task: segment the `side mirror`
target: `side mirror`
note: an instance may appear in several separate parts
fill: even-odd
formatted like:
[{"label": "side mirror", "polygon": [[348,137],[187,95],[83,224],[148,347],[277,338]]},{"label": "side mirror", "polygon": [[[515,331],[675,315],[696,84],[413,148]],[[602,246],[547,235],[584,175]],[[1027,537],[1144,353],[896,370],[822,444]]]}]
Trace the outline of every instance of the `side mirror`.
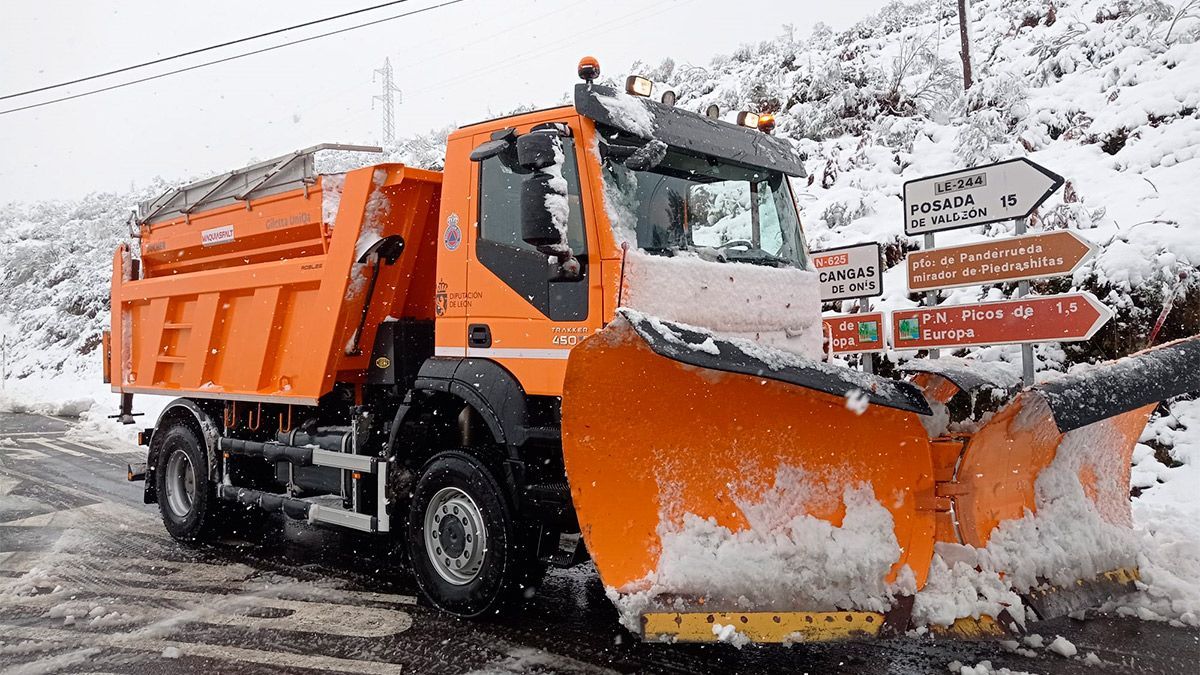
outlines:
[{"label": "side mirror", "polygon": [[519,136],[516,141],[517,159],[519,165],[533,171],[539,171],[553,165],[556,160],[556,153],[561,153],[561,140],[556,132],[536,131]]},{"label": "side mirror", "polygon": [[559,194],[550,186],[551,176],[543,172],[536,172],[522,183],[520,199],[521,227],[522,239],[533,246],[538,247],[560,244],[562,240],[562,235],[554,223],[553,216],[546,202],[548,196]]},{"label": "side mirror", "polygon": [[511,144],[509,140],[504,139],[486,141],[475,148],[469,155],[470,160],[474,162],[481,162],[492,157],[499,155],[509,148]]}]

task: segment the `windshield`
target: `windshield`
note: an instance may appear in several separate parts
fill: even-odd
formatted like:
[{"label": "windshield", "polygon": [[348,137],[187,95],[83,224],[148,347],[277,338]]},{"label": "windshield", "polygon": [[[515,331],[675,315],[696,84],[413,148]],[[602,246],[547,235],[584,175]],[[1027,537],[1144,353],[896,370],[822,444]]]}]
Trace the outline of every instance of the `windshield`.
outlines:
[{"label": "windshield", "polygon": [[618,210],[616,226],[625,229],[627,238],[636,237],[638,248],[652,252],[699,251],[702,255],[716,250],[718,259],[781,266],[808,267],[799,221],[786,179],[780,171],[748,167],[668,149],[663,160],[650,170],[634,171],[612,156],[604,160],[604,176],[611,209]]}]

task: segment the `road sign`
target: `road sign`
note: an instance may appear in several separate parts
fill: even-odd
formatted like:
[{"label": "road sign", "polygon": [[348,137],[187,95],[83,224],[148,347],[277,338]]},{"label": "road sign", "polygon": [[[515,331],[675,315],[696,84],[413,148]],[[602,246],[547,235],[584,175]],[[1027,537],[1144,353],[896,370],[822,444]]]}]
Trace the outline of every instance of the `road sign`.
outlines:
[{"label": "road sign", "polygon": [[885,347],[883,314],[878,312],[869,313],[826,315],[823,319],[824,334],[830,338],[832,352],[837,353],[858,353],[882,351]]},{"label": "road sign", "polygon": [[819,275],[821,287],[821,301],[828,301],[879,296],[882,292],[882,247],[877,243],[869,243],[811,252],[810,256]]},{"label": "road sign", "polygon": [[1079,341],[1088,339],[1113,316],[1112,311],[1088,292],[1059,295],[1031,296],[1014,300],[963,305],[929,307],[892,312],[892,344],[897,349],[916,349],[1057,341]]},{"label": "road sign", "polygon": [[1016,281],[1059,276],[1071,274],[1096,252],[1097,246],[1071,231],[1058,230],[1046,233],[1006,238],[966,245],[910,252],[907,257],[908,289],[913,292],[979,284]]},{"label": "road sign", "polygon": [[906,182],[903,187],[905,230],[906,235],[924,234],[1026,217],[1064,183],[1064,178],[1025,158],[1019,158],[972,169],[956,171]]}]

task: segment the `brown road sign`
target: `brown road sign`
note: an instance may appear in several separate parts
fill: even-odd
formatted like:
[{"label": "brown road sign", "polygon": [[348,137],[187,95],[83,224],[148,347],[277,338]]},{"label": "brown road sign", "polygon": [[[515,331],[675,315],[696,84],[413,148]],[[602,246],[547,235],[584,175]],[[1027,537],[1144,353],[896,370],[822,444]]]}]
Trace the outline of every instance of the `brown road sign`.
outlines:
[{"label": "brown road sign", "polygon": [[857,353],[882,351],[884,347],[884,325],[883,314],[878,312],[829,315],[823,317],[824,330],[831,342],[831,348],[834,353]]},{"label": "brown road sign", "polygon": [[1014,300],[963,305],[929,307],[892,312],[892,343],[895,349],[916,349],[1060,341],[1079,341],[1088,339],[1113,316],[1112,311],[1087,292],[1060,295],[1031,296]]},{"label": "brown road sign", "polygon": [[913,292],[988,283],[1007,282],[1067,275],[1071,274],[1096,252],[1097,246],[1072,231],[1058,230],[1051,232],[1006,238],[966,245],[910,252],[907,257],[908,289]]}]

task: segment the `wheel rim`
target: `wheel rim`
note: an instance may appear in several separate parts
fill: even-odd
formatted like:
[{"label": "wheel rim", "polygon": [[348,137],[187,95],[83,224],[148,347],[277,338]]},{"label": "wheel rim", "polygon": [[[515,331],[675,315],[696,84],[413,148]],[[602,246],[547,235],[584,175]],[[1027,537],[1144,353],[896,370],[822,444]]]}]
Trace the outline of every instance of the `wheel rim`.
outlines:
[{"label": "wheel rim", "polygon": [[438,491],[427,506],[424,521],[424,537],[427,554],[438,574],[446,581],[455,585],[464,585],[474,580],[482,568],[487,546],[487,534],[482,514],[470,496],[458,488],[448,487]]},{"label": "wheel rim", "polygon": [[172,453],[168,460],[165,470],[165,486],[168,506],[173,515],[182,518],[190,514],[193,506],[196,490],[196,482],[195,473],[190,459],[184,450],[177,448]]}]

